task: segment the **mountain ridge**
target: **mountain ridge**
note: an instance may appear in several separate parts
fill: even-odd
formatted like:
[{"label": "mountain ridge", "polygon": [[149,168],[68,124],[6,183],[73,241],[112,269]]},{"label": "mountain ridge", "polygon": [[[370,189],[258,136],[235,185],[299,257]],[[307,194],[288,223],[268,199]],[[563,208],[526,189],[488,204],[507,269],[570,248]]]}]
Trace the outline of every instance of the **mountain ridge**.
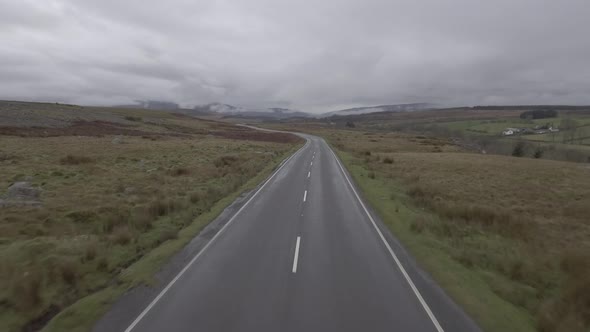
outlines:
[{"label": "mountain ridge", "polygon": [[399,112],[416,111],[428,109],[436,108],[436,105],[428,103],[408,103],[404,104],[393,104],[373,106],[366,106],[346,109],[322,113],[319,117],[343,116],[373,113],[382,112]]}]

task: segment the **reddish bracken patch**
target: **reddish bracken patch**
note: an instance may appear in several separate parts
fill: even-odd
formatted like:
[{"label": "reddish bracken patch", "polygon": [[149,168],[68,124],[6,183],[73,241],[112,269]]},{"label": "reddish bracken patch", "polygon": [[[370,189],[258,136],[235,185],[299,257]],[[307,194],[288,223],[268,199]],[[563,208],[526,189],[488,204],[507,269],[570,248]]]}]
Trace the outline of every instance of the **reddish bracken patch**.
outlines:
[{"label": "reddish bracken patch", "polygon": [[93,121],[89,122],[85,121],[74,122],[71,126],[65,127],[0,127],[0,135],[4,135],[26,137],[45,137],[68,136],[97,136],[116,135],[139,136],[144,136],[154,134],[144,131],[132,129],[125,125],[102,121]]},{"label": "reddish bracken patch", "polygon": [[219,131],[211,133],[215,136],[231,139],[242,140],[265,141],[271,142],[286,143],[295,143],[303,140],[297,136],[292,134],[282,133],[272,133],[264,132],[253,130],[236,130],[234,131]]}]

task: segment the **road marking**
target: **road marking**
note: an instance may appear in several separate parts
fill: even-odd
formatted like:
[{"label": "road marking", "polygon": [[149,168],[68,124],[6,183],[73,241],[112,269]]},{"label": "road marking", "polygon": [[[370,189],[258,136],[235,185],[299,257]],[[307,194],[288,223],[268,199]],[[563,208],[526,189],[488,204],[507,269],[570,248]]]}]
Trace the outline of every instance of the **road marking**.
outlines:
[{"label": "road marking", "polygon": [[308,171],[308,178],[310,178],[310,173],[312,172]]},{"label": "road marking", "polygon": [[298,235],[296,242],[296,246],[294,256],[292,271],[292,273],[296,273],[298,264],[298,260],[300,244],[300,238]]},{"label": "road marking", "polygon": [[177,281],[194,263],[201,255],[235,219],[273,178],[277,175],[289,161],[297,155],[309,145],[311,141],[308,139],[306,144],[279,165],[281,166],[259,187],[259,188],[248,200],[213,237],[172,280],[168,284],[126,329],[125,332],[130,332],[168,291]]},{"label": "road marking", "polygon": [[315,153],[312,157],[312,161],[315,157]]},{"label": "road marking", "polygon": [[307,192],[307,190],[305,190],[303,200],[303,202],[306,202]]},{"label": "road marking", "polygon": [[355,189],[338,158],[331,148],[329,148],[343,174],[354,194],[357,199],[361,205],[364,211],[370,220],[376,231],[384,244],[388,250],[402,274],[410,286],[415,295],[418,299],[424,309],[431,320],[435,327],[438,332],[445,332],[441,326],[422,296],[407,272],[394,252],[381,231],[376,224],[374,220]]},{"label": "road marking", "polygon": [[310,164],[310,166],[313,166],[313,160]]}]

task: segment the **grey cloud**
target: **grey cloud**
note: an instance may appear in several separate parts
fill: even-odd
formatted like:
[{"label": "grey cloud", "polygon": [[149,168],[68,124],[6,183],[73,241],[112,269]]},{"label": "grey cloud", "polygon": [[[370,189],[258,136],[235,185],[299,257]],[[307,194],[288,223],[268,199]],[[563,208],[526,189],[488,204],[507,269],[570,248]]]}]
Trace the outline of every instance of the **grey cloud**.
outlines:
[{"label": "grey cloud", "polygon": [[52,1],[0,0],[0,98],[59,101],[89,104],[117,104],[142,99],[172,100],[187,106],[216,101],[247,106],[281,106],[316,111],[360,105],[425,101],[451,105],[464,104],[555,103],[590,104],[590,44],[586,20],[590,13],[590,4],[585,0],[498,0],[494,1],[440,0],[403,1],[399,0],[331,0],[316,2],[263,0],[237,1],[56,0]]}]

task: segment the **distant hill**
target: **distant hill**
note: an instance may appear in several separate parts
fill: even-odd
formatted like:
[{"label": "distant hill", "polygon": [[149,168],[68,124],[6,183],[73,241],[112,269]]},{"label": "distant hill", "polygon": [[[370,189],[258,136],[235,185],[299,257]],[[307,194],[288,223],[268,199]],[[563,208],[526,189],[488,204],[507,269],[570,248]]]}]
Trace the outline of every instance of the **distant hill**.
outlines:
[{"label": "distant hill", "polygon": [[343,116],[356,115],[372,113],[383,112],[400,112],[415,111],[435,108],[435,104],[423,103],[410,103],[408,104],[403,104],[385,105],[353,108],[342,110],[329,112],[321,114],[320,117]]},{"label": "distant hill", "polygon": [[209,113],[230,113],[236,110],[238,108],[236,107],[231,105],[219,103],[210,103],[208,104],[195,106],[193,109],[198,112]]},{"label": "distant hill", "polygon": [[195,106],[193,110],[200,113],[219,114],[225,117],[252,118],[281,119],[295,117],[307,117],[310,115],[304,112],[283,108],[247,108],[219,103],[212,103],[208,104]]},{"label": "distant hill", "polygon": [[147,101],[137,100],[136,104],[122,105],[115,105],[111,107],[120,108],[131,108],[142,109],[163,110],[176,110],[180,108],[178,104],[173,102],[149,100]]},{"label": "distant hill", "polygon": [[477,106],[473,106],[472,109],[477,110],[503,110],[507,109],[520,110],[552,110],[590,110],[590,105],[479,105]]}]

